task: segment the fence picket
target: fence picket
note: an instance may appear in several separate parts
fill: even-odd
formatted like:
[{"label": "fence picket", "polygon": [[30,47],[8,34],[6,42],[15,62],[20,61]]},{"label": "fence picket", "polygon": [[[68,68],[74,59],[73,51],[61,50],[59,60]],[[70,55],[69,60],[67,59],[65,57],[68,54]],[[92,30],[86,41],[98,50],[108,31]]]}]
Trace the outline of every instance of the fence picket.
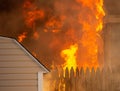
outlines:
[{"label": "fence picket", "polygon": [[91,72],[89,68],[85,69],[87,70],[85,72],[84,70],[81,66],[80,71],[77,67],[75,71],[72,67],[69,71],[67,67],[64,71],[62,68],[58,70],[57,68],[53,70],[50,74],[51,76],[49,77],[52,77],[47,79],[51,79],[50,85],[51,84],[53,84],[52,90],[51,88],[50,91],[115,91],[112,89],[116,88],[113,86],[112,80],[110,80],[110,76],[111,78],[110,74],[111,74],[109,70],[108,69],[104,69],[101,71],[98,67],[96,70],[93,68],[92,67]]}]

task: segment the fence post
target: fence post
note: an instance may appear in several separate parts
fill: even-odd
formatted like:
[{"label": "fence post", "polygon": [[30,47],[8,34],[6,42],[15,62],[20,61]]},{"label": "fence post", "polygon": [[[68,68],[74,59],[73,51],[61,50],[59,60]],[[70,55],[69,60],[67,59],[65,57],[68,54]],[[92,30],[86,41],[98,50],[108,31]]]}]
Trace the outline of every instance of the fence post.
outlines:
[{"label": "fence post", "polygon": [[80,90],[78,91],[85,91],[85,73],[83,67],[81,67],[79,74],[79,79],[78,83],[80,84],[78,89]]},{"label": "fence post", "polygon": [[89,68],[86,69],[85,80],[85,85],[86,91],[91,91],[90,86],[90,72]]},{"label": "fence post", "polygon": [[95,76],[96,85],[97,89],[97,91],[101,91],[102,89],[101,90],[102,86],[102,77],[101,72],[99,68],[97,68]]},{"label": "fence post", "polygon": [[75,81],[75,91],[80,91],[81,85],[81,84],[79,80],[81,80],[79,77],[79,70],[77,66],[76,70],[76,74]]},{"label": "fence post", "polygon": [[60,74],[59,81],[60,79],[59,86],[59,91],[65,91],[65,82],[64,75],[64,71],[62,67],[60,70]]},{"label": "fence post", "polygon": [[55,91],[58,91],[59,89],[59,74],[57,66],[54,72],[55,82]]},{"label": "fence post", "polygon": [[73,66],[70,71],[70,91],[75,91],[75,82],[74,71]]},{"label": "fence post", "polygon": [[[91,91],[95,91],[96,86],[95,81],[95,72],[94,68],[91,69],[90,78],[90,82],[89,83],[91,84],[89,84],[91,88],[90,89]],[[96,91],[97,91],[97,90],[96,89]]]},{"label": "fence post", "polygon": [[67,67],[65,70],[65,91],[70,91],[70,84],[69,75],[69,71]]}]

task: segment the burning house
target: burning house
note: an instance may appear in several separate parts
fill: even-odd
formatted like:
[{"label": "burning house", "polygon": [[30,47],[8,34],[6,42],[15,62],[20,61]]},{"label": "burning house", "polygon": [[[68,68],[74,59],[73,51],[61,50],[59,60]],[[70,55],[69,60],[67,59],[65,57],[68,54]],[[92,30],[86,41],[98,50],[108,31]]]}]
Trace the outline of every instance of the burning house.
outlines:
[{"label": "burning house", "polygon": [[[120,45],[119,39],[120,35],[119,34],[119,25],[120,21],[119,14],[120,9],[118,0],[60,0],[52,0],[47,2],[44,0],[19,0],[15,2],[20,4],[15,4],[17,8],[15,9],[11,8],[10,12],[5,12],[7,11],[3,4],[1,6],[3,10],[0,15],[1,20],[0,29],[5,31],[0,31],[0,34],[14,37],[31,51],[33,54],[50,68],[52,67],[55,68],[52,72],[45,76],[46,83],[44,88],[53,87],[48,89],[52,91],[110,91],[119,91],[120,76],[119,69],[120,64],[119,59],[120,59],[119,54],[119,43]],[[12,7],[12,4],[9,5]],[[53,66],[57,66],[57,68]],[[50,84],[50,86],[46,85]]]}]

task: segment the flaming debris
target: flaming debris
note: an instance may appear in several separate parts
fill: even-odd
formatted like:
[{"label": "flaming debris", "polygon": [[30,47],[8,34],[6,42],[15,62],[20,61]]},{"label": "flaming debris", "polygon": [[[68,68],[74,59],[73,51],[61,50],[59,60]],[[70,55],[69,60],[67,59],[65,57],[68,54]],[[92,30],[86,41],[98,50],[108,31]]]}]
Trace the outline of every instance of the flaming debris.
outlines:
[{"label": "flaming debris", "polygon": [[18,41],[20,42],[24,42],[22,41],[26,38],[26,34],[28,33],[25,32],[23,33],[22,34],[18,36]]}]

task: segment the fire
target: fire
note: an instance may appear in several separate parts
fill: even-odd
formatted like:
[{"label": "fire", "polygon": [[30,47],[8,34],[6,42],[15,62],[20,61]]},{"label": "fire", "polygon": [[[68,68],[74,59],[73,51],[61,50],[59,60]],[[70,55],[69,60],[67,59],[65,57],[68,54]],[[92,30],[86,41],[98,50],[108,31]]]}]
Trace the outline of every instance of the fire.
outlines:
[{"label": "fire", "polygon": [[[67,1],[63,2],[62,0],[54,0],[49,3],[46,4],[45,1],[38,1],[47,5],[45,6],[41,4],[41,6],[34,2],[38,2],[36,0],[32,2],[31,0],[25,0],[23,14],[25,19],[25,23],[26,27],[32,31],[32,37],[35,40],[39,41],[39,39],[43,39],[42,38],[47,40],[47,44],[46,42],[44,42],[47,49],[48,46],[47,52],[49,50],[54,50],[54,54],[55,53],[60,56],[55,58],[56,61],[63,57],[64,61],[64,68],[68,67],[69,70],[72,66],[74,69],[78,66],[79,67],[84,67],[85,70],[87,67],[91,69],[93,66],[96,70],[97,67],[101,67],[99,56],[103,55],[103,41],[101,36],[102,32],[103,24],[103,19],[105,15],[105,13],[103,7],[103,0],[77,0]],[[26,33],[25,35],[24,33],[24,37],[18,39],[22,42],[22,40],[27,37],[25,37]],[[51,55],[51,52],[48,52],[49,55]],[[51,62],[53,58],[51,56]]]},{"label": "fire", "polygon": [[18,36],[18,41],[20,42],[24,42],[22,41],[26,38],[26,34],[28,33],[25,32],[23,33],[22,34]]},{"label": "fire", "polygon": [[77,51],[78,47],[78,45],[76,44],[72,45],[71,45],[69,49],[62,50],[61,55],[65,60],[66,61],[64,65],[64,69],[66,69],[66,67],[70,70],[72,66],[74,69],[74,71],[77,67],[76,59],[76,55],[75,55]]},{"label": "fire", "polygon": [[44,18],[45,14],[43,10],[42,9],[38,9],[37,6],[28,0],[24,3],[24,8],[23,6],[24,10],[23,13],[25,20],[26,25],[31,28],[34,28],[35,26],[35,21],[38,20],[42,20]]},{"label": "fire", "polygon": [[[103,7],[103,0],[77,0],[75,1],[81,4],[82,4],[82,8],[86,10],[80,11],[79,15],[78,13],[79,20],[79,24],[83,25],[82,26],[82,36],[79,40],[81,41],[78,42],[77,40],[77,44],[75,44],[79,46],[76,49],[76,46],[71,46],[70,49],[63,49],[62,52],[62,56],[66,62],[64,67],[68,67],[69,69],[73,66],[75,69],[76,67],[76,63],[78,63],[78,66],[83,67],[84,67],[85,70],[87,67],[91,69],[93,66],[96,70],[97,67],[100,67],[98,57],[100,55],[98,55],[101,50],[99,48],[99,43],[99,42],[103,41],[102,40],[100,41],[98,40],[102,39],[100,33],[101,35],[101,33],[103,26],[103,18],[105,15],[105,13]],[[81,54],[82,56],[80,60],[77,60],[75,59],[79,57],[79,53],[78,55],[73,55],[76,54],[76,50],[79,49],[81,44],[85,53]],[[100,46],[103,46],[102,43],[100,43],[101,44]],[[100,56],[102,54],[101,52]],[[66,55],[68,56],[65,56]],[[82,62],[79,62],[80,61]]]},{"label": "fire", "polygon": [[45,25],[46,30],[45,28],[44,32],[48,32],[49,31],[54,33],[58,33],[60,30],[62,26],[61,20],[62,21],[64,21],[64,16],[60,16],[60,20],[57,20],[56,17],[53,17],[48,20]]},{"label": "fire", "polygon": [[44,18],[44,11],[40,10],[32,10],[34,11],[29,11],[26,15],[26,24],[27,26],[32,27],[34,26],[35,20],[36,20]]}]

